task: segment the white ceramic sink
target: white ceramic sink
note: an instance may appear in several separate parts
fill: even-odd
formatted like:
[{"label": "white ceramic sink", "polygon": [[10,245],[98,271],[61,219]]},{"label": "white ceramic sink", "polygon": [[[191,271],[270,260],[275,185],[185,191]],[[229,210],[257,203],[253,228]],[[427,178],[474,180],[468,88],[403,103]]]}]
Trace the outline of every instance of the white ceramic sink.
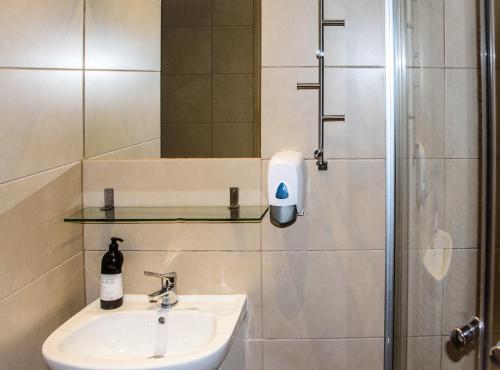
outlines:
[{"label": "white ceramic sink", "polygon": [[125,295],[123,307],[109,312],[99,309],[98,299],[71,318],[47,338],[42,349],[43,355],[50,368],[54,370],[109,370],[113,369],[130,370],[162,369],[167,370],[216,370],[221,365],[244,318],[246,311],[246,295],[196,296],[180,296],[180,301],[172,310],[161,309],[158,304],[150,304],[146,296],[138,295]]}]

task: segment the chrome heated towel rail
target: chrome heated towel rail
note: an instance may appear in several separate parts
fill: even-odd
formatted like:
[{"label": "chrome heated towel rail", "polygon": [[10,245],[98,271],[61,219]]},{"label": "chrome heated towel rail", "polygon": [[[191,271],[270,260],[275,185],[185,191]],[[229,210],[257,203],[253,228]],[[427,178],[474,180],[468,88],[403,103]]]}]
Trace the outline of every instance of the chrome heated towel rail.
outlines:
[{"label": "chrome heated towel rail", "polygon": [[325,171],[328,169],[328,164],[324,157],[324,122],[332,122],[345,121],[345,115],[325,115],[324,108],[324,58],[325,54],[324,49],[324,29],[331,26],[338,27],[345,27],[345,20],[328,20],[324,19],[324,0],[319,0],[319,17],[318,21],[319,29],[319,47],[316,52],[316,56],[319,62],[319,83],[297,83],[297,89],[300,90],[317,89],[319,92],[319,103],[318,128],[319,132],[318,149],[314,152],[314,156],[317,161],[318,170]]}]

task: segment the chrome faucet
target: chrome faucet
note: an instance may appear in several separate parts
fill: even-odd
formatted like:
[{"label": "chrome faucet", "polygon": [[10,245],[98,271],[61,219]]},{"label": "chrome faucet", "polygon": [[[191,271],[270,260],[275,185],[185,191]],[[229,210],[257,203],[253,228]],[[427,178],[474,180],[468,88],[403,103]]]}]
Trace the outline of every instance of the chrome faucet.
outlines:
[{"label": "chrome faucet", "polygon": [[149,276],[156,277],[161,279],[161,289],[148,295],[149,303],[157,303],[161,298],[161,308],[170,308],[176,305],[179,300],[176,293],[177,276],[177,272],[172,272],[163,274],[154,272],[144,271],[145,276]]}]

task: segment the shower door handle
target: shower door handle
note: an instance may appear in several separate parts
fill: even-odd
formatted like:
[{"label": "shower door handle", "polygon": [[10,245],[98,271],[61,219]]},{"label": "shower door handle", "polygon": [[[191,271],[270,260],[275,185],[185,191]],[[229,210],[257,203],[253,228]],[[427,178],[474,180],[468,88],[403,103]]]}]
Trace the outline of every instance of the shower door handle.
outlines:
[{"label": "shower door handle", "polygon": [[492,347],[489,354],[490,360],[496,367],[500,367],[500,341],[496,346]]},{"label": "shower door handle", "polygon": [[462,327],[453,329],[450,334],[450,338],[451,342],[455,345],[455,347],[459,349],[463,349],[467,345],[475,340],[480,334],[481,330],[483,326],[482,322],[477,317],[473,317],[469,323]]}]

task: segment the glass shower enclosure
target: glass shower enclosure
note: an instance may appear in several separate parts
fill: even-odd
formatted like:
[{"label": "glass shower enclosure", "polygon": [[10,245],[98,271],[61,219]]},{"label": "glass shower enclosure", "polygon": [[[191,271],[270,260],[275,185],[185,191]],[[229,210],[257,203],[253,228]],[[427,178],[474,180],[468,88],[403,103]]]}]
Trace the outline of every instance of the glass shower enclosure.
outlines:
[{"label": "glass shower enclosure", "polygon": [[446,369],[481,370],[500,368],[500,348],[496,344],[500,338],[500,281],[495,285],[495,270],[500,271],[500,252],[495,259],[496,163],[496,146],[495,21],[500,20],[493,0],[386,0],[387,80],[387,189],[386,308],[385,370],[442,370]]}]

